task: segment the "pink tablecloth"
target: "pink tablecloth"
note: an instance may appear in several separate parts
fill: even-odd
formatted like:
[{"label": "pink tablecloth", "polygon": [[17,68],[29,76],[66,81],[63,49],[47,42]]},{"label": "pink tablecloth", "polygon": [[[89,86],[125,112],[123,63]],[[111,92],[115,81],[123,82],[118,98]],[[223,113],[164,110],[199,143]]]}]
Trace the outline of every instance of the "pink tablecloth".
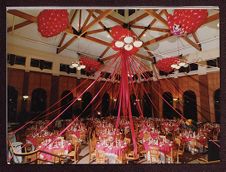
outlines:
[{"label": "pink tablecloth", "polygon": [[119,156],[123,154],[122,153],[126,150],[127,146],[125,145],[121,145],[120,147],[118,146],[111,146],[113,147],[108,146],[104,146],[100,144],[97,144],[96,146],[96,150],[102,151],[106,153],[110,153],[115,154]]},{"label": "pink tablecloth", "polygon": [[[72,150],[72,146],[71,143],[67,142],[64,142],[63,147],[56,145],[58,146],[53,147],[49,148],[51,147],[46,147],[43,145],[39,146],[40,150],[54,154],[55,151],[61,151],[65,153],[63,154],[66,154]],[[40,153],[40,158],[44,160],[51,161],[51,163],[54,159],[55,158],[51,155],[43,153]]]},{"label": "pink tablecloth", "polygon": [[[148,132],[150,133],[150,137],[154,139],[156,139],[159,135],[159,133],[157,132]],[[139,135],[140,138],[143,138],[144,137],[144,133],[147,131],[141,131]]]},{"label": "pink tablecloth", "polygon": [[150,150],[154,147],[158,147],[160,151],[164,153],[164,154],[168,154],[171,150],[173,147],[173,146],[167,143],[155,145],[156,144],[149,144],[148,142],[144,142],[143,144],[146,151]]}]

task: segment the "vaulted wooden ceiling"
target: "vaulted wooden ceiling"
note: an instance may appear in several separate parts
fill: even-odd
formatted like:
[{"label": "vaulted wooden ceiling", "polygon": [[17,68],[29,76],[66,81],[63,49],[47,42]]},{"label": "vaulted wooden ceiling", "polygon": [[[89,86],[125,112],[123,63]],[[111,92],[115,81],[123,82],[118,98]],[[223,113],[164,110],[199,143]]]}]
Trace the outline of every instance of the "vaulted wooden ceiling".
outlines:
[{"label": "vaulted wooden ceiling", "polygon": [[[76,47],[75,51],[84,51],[78,49],[75,42],[79,40],[83,40],[83,47],[86,46],[85,50],[87,50],[89,54],[94,54],[98,56],[103,62],[111,59],[115,56],[116,52],[111,49],[111,43],[112,39],[110,33],[110,29],[115,25],[122,25],[122,26],[130,29],[140,39],[144,42],[142,48],[136,55],[141,58],[148,61],[153,61],[153,57],[155,56],[154,51],[163,52],[163,47],[160,51],[158,47],[153,50],[151,47],[158,45],[174,36],[170,32],[167,24],[166,17],[171,10],[167,9],[136,9],[131,15],[129,10],[124,10],[124,15],[120,15],[115,9],[69,9],[70,17],[70,25],[66,31],[58,36],[54,43],[57,44],[55,51],[55,53],[59,54],[63,53],[66,49]],[[10,9],[7,11],[8,15],[7,24],[8,26],[7,31],[8,33],[20,30],[19,34],[30,34],[27,32],[22,32],[25,28],[32,25],[33,29],[35,29],[37,20],[37,15],[40,10],[35,10],[35,13],[31,10]],[[200,39],[204,40],[204,33],[200,34],[200,32],[191,34],[184,37],[176,37],[179,41],[183,41],[182,45],[186,44],[192,47],[192,51],[203,51],[203,46]],[[218,10],[210,10],[207,22],[202,27],[209,25],[208,24],[219,20],[219,14]],[[97,55],[94,50],[90,51],[89,43],[85,44],[85,41],[93,42],[96,46],[100,45],[100,49]],[[18,22],[18,18],[23,19],[21,22]],[[168,42],[169,46],[173,46],[171,42]],[[174,42],[174,46],[179,43],[177,39],[177,43]],[[13,16],[13,22],[9,19]],[[17,22],[15,22],[15,17],[17,17]],[[220,33],[215,33],[213,37]],[[31,37],[33,35],[27,35]]]}]

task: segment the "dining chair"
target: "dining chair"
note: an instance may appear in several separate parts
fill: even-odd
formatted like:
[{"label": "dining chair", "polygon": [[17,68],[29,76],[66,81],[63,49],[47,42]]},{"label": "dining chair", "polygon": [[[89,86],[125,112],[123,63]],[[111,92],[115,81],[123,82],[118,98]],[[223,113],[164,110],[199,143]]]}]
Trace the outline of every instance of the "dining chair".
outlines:
[{"label": "dining chair", "polygon": [[160,152],[158,147],[152,147],[148,150],[150,151],[147,151],[147,158],[148,162],[153,163],[160,163]]},{"label": "dining chair", "polygon": [[183,143],[182,143],[181,139],[177,138],[175,138],[175,140],[174,140],[176,145],[178,146],[178,151],[177,149],[178,153],[178,158],[177,163],[179,161],[179,157],[182,156],[183,156],[185,148],[185,144]]}]

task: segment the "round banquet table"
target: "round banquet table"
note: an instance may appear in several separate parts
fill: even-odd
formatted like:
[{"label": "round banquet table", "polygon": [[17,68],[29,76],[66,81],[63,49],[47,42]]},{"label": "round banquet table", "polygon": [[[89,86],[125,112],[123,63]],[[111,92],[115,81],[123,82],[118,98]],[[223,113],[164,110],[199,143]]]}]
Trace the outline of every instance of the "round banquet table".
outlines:
[{"label": "round banquet table", "polygon": [[[66,155],[68,154],[68,152],[72,151],[72,146],[70,142],[64,141],[63,140],[63,145],[61,145],[60,141],[59,143],[54,145],[55,146],[50,146],[50,145],[46,147],[45,144],[42,144],[39,146],[38,147],[40,150],[54,154],[60,153]],[[51,161],[51,163],[54,159],[55,158],[51,155],[43,153],[40,153],[39,157],[44,160]]]},{"label": "round banquet table", "polygon": [[110,146],[104,145],[100,143],[97,143],[96,148],[97,151],[104,151],[102,152],[107,153],[114,154],[119,156],[121,155],[125,152],[127,147],[126,143],[121,144],[121,146]]},{"label": "round banquet table", "polygon": [[160,151],[165,154],[166,154],[170,153],[171,149],[172,151],[173,145],[169,143],[164,143],[152,144],[148,142],[144,142],[143,144],[146,151],[148,151],[152,149],[152,147],[158,147],[159,148],[159,152]]}]

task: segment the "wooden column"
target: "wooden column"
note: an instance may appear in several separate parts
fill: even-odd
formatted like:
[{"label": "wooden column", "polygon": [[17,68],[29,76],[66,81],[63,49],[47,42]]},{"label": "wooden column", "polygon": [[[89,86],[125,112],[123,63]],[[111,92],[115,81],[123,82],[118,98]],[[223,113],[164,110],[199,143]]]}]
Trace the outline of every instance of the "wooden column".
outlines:
[{"label": "wooden column", "polygon": [[[21,109],[21,115],[23,115],[18,118],[29,119],[29,116],[27,116],[29,111],[29,106],[28,108],[29,102],[30,100],[31,102],[31,95],[28,94],[29,77],[29,72],[24,72],[23,88],[22,89]],[[28,95],[30,97],[26,100],[24,100],[23,97],[24,95]]]},{"label": "wooden column", "polygon": [[57,102],[59,98],[58,96],[59,88],[59,76],[52,76],[51,83],[50,98],[50,106]]},{"label": "wooden column", "polygon": [[[199,79],[200,83],[199,82],[200,98],[200,106],[201,106],[200,110],[201,116],[204,116],[205,116],[206,120],[211,121],[210,120],[210,107],[209,98],[208,83],[208,79],[207,75],[199,75]],[[203,119],[203,117],[200,119],[205,121],[205,119]]]}]

